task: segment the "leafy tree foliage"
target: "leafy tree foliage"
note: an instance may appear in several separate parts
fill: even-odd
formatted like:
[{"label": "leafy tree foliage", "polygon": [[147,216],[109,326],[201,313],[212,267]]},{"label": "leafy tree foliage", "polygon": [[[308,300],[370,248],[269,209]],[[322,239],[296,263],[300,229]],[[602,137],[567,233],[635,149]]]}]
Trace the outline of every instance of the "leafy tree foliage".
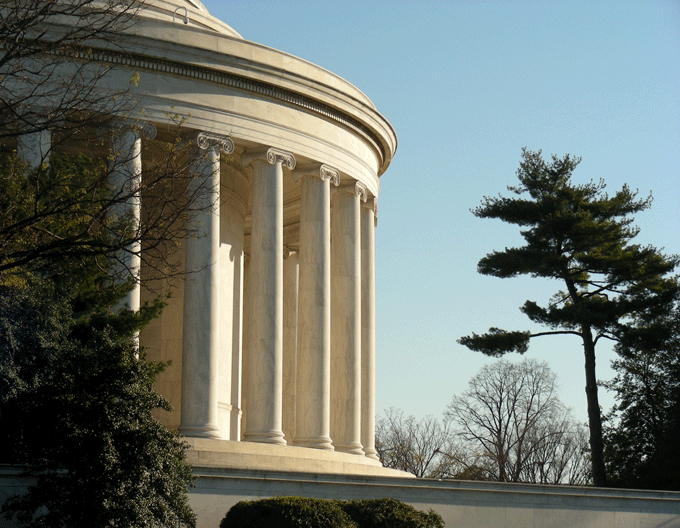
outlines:
[{"label": "leafy tree foliage", "polygon": [[[97,156],[52,154],[48,163],[31,170],[24,165],[15,154],[0,155],[0,278],[28,272],[55,274],[74,267],[81,268],[86,265],[108,270],[110,280],[121,282],[133,277],[125,265],[125,254],[135,253],[155,278],[172,278],[181,273],[173,256],[178,247],[177,241],[193,234],[194,229],[188,220],[205,207],[206,185],[187,186],[194,174],[187,170],[186,146],[169,145],[165,160],[145,165],[143,182],[132,185],[126,182],[117,190],[111,188],[111,173],[128,160],[124,154],[114,163],[110,163],[99,139]],[[120,215],[121,206],[140,196],[144,204],[144,223],[135,222],[130,215]],[[107,264],[117,260],[117,267]]]},{"label": "leafy tree foliage", "polygon": [[656,248],[630,243],[639,232],[632,224],[632,215],[648,208],[652,198],[640,199],[626,186],[611,196],[606,193],[604,181],[573,184],[570,177],[581,160],[568,155],[546,162],[539,153],[524,149],[518,173],[519,186],[507,188],[516,196],[487,198],[472,213],[481,218],[494,218],[519,226],[526,245],[490,253],[478,262],[478,271],[482,274],[505,278],[523,275],[557,280],[564,289],[557,292],[545,307],[529,299],[520,309],[531,321],[548,327],[546,332],[509,331],[492,327],[487,334],[462,337],[459,342],[471,349],[493,356],[526,351],[530,338],[548,335],[575,335],[581,342],[584,350],[593,483],[604,487],[607,483],[603,457],[602,429],[595,364],[595,347],[602,338],[619,341],[627,339],[626,329],[638,315],[663,312],[678,294],[678,284],[669,274],[676,268],[679,259],[662,255]]},{"label": "leafy tree foliage", "polygon": [[[130,277],[126,264],[131,253],[140,258],[156,279],[181,275],[174,253],[178,246],[177,241],[195,233],[190,220],[195,213],[209,207],[207,182],[189,187],[194,175],[189,169],[190,142],[180,136],[180,118],[174,131],[165,131],[167,154],[145,159],[142,182],[125,167],[133,155],[127,146],[110,141],[137,127],[140,110],[131,89],[138,80],[138,74],[131,74],[130,84],[118,86],[112,75],[115,61],[97,61],[97,50],[124,55],[127,50],[123,33],[133,25],[145,0],[5,0],[0,7],[0,144],[3,154],[13,150],[25,155],[41,155],[43,163],[29,174],[15,156],[3,156],[0,163],[0,276],[29,268],[70,266],[84,255],[93,254],[105,259],[118,259],[119,266],[107,266],[110,273]],[[144,222],[135,222],[132,217],[118,214],[125,206],[141,199],[144,205]],[[35,134],[49,133],[51,140],[48,152],[36,152]],[[72,147],[85,154],[87,158],[64,157],[62,152]],[[116,179],[117,189],[111,189],[111,179]],[[109,129],[111,136],[100,133]]]},{"label": "leafy tree foliage", "polygon": [[[183,523],[193,526],[195,518],[187,502],[187,487],[193,480],[191,467],[185,460],[183,442],[151,416],[154,409],[169,409],[169,404],[153,391],[153,381],[164,365],[146,361],[143,352],[139,354],[135,332],[160,310],[160,305],[147,306],[138,313],[126,312],[113,315],[81,298],[67,294],[53,283],[33,278],[22,286],[0,286],[0,452],[4,462],[21,465],[37,480],[26,494],[9,499],[2,506],[3,515],[15,518],[25,527],[116,526],[145,527]],[[85,311],[75,311],[79,304]]]},{"label": "leafy tree foliage", "polygon": [[637,341],[638,346],[618,345],[619,359],[612,364],[617,376],[606,386],[616,393],[617,404],[608,417],[608,426],[605,430],[605,460],[608,474],[612,485],[632,488],[680,490],[680,452],[677,447],[680,434],[680,308],[676,306],[672,313],[656,321],[651,330],[648,322],[643,323],[648,335],[654,334],[654,346]]},{"label": "leafy tree foliage", "polygon": [[467,391],[454,397],[446,413],[454,425],[453,431],[464,440],[461,451],[472,455],[465,464],[470,475],[485,480],[555,484],[586,484],[588,476],[585,466],[585,440],[582,432],[558,398],[556,376],[543,361],[525,360],[519,363],[500,360],[483,368],[470,381]]},{"label": "leafy tree foliage", "polygon": [[103,164],[87,158],[54,158],[49,166],[28,173],[16,159],[6,156],[0,164],[0,222],[0,263],[7,265],[0,271],[0,454],[2,461],[23,467],[37,481],[26,494],[4,501],[2,513],[28,527],[117,526],[146,527],[181,522],[192,526],[196,521],[187,501],[187,487],[192,481],[192,471],[184,456],[185,444],[151,416],[154,409],[168,409],[170,404],[153,391],[153,381],[164,365],[147,361],[138,346],[137,331],[163,308],[159,301],[136,312],[125,310],[112,314],[109,308],[127,293],[131,281],[110,281],[119,237],[130,240],[128,219],[99,216],[100,200],[108,200],[110,191],[102,182]]},{"label": "leafy tree foliage", "polygon": [[[153,380],[163,365],[147,361],[137,345],[138,330],[161,309],[158,302],[137,312],[109,312],[138,277],[125,268],[126,253],[134,252],[141,257],[152,280],[179,274],[172,257],[177,241],[191,234],[191,214],[206,207],[204,186],[187,187],[192,178],[182,140],[166,136],[167,156],[146,157],[142,181],[125,167],[133,152],[93,132],[108,128],[119,136],[136,124],[125,121],[136,107],[127,85],[112,94],[108,78],[112,65],[91,60],[98,48],[125,54],[120,33],[129,28],[143,2],[136,0],[9,0],[0,6],[0,217],[0,445],[5,462],[22,465],[38,482],[26,495],[4,502],[3,514],[12,516],[26,526],[146,526],[183,523],[191,525],[196,521],[187,503],[186,488],[192,479],[181,440],[152,418],[151,411],[169,407],[152,389]],[[50,132],[51,147],[37,167],[27,167],[13,151],[29,146],[30,134]],[[124,206],[140,200],[144,203],[144,222],[135,222]],[[64,156],[70,145],[86,156]]]},{"label": "leafy tree foliage", "polygon": [[220,528],[268,528],[274,526],[281,528],[300,528],[304,527],[327,528],[444,528],[443,518],[431,509],[427,512],[420,511],[409,505],[397,500],[388,498],[357,500],[341,500],[300,497],[278,497],[253,501],[242,501],[232,506],[220,523]]}]

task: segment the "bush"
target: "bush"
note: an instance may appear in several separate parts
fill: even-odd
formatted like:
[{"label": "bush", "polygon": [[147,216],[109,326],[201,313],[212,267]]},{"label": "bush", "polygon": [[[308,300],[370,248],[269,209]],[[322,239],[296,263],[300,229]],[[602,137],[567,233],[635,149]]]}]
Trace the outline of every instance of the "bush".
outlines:
[{"label": "bush", "polygon": [[241,501],[232,507],[220,524],[220,528],[321,528],[359,528],[342,509],[339,501],[297,497],[279,497],[281,498],[266,499],[254,501]]},{"label": "bush", "polygon": [[444,528],[444,522],[438,514],[431,510],[427,513],[419,511],[411,506],[397,500],[386,498],[382,499],[345,501],[292,497],[282,497],[255,501],[242,501],[232,507],[220,524],[220,528],[363,528]]},{"label": "bush", "polygon": [[341,501],[343,510],[355,521],[359,528],[444,528],[443,518],[431,509],[427,513],[417,510],[411,506],[395,499],[384,498],[382,499]]}]

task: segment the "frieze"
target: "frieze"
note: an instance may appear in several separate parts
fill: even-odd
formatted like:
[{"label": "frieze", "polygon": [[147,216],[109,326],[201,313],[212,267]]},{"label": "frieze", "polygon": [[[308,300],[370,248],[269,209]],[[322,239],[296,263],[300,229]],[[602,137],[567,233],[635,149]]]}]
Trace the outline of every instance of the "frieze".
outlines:
[{"label": "frieze", "polygon": [[297,93],[260,81],[250,79],[233,74],[219,71],[208,68],[180,63],[158,58],[151,58],[141,55],[100,50],[91,50],[90,52],[82,51],[76,55],[86,61],[98,61],[110,64],[116,64],[139,69],[144,69],[174,74],[208,81],[264,95],[290,103],[326,117],[344,125],[367,137],[381,154],[382,159],[386,159],[386,153],[378,136],[361,122],[323,103]]}]

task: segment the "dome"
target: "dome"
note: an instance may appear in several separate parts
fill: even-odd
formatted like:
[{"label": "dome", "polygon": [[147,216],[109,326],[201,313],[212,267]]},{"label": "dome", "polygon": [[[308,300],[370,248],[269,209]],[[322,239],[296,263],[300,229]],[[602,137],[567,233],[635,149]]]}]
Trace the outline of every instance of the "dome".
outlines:
[{"label": "dome", "polygon": [[224,36],[240,39],[242,39],[241,35],[225,23],[210,15],[208,11],[200,1],[196,0],[146,0],[143,5],[138,14],[140,18],[170,24],[183,24],[214,32]]}]

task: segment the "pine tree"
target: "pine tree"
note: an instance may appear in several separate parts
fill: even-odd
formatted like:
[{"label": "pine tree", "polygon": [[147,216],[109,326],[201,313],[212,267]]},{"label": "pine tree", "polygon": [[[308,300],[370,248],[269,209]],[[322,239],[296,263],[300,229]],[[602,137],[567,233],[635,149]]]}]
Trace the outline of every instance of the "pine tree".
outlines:
[{"label": "pine tree", "polygon": [[680,307],[676,307],[672,312],[653,321],[640,320],[634,330],[640,331],[635,339],[626,340],[616,346],[620,358],[612,364],[617,376],[607,384],[607,388],[615,392],[617,403],[607,418],[605,433],[605,463],[612,485],[620,487],[673,490],[680,490],[680,453],[677,448],[680,431]]},{"label": "pine tree", "polygon": [[651,196],[642,200],[626,186],[611,196],[606,193],[604,181],[575,184],[570,179],[580,160],[569,155],[546,162],[540,153],[524,149],[517,175],[520,185],[507,188],[516,196],[485,198],[473,212],[478,218],[495,218],[519,226],[526,245],[489,253],[478,262],[478,271],[482,274],[505,278],[527,275],[559,281],[565,288],[557,292],[545,307],[529,300],[519,309],[533,322],[546,326],[546,332],[513,331],[491,328],[487,334],[461,337],[459,343],[488,355],[500,356],[508,352],[525,353],[531,338],[550,335],[574,335],[581,339],[584,353],[593,484],[606,487],[607,481],[603,459],[603,439],[595,363],[595,347],[603,338],[618,342],[629,337],[627,330],[634,319],[642,314],[650,317],[667,309],[678,293],[678,284],[670,275],[678,263],[678,258],[665,256],[653,247],[630,243],[640,230],[632,225],[633,215],[650,207]]}]

